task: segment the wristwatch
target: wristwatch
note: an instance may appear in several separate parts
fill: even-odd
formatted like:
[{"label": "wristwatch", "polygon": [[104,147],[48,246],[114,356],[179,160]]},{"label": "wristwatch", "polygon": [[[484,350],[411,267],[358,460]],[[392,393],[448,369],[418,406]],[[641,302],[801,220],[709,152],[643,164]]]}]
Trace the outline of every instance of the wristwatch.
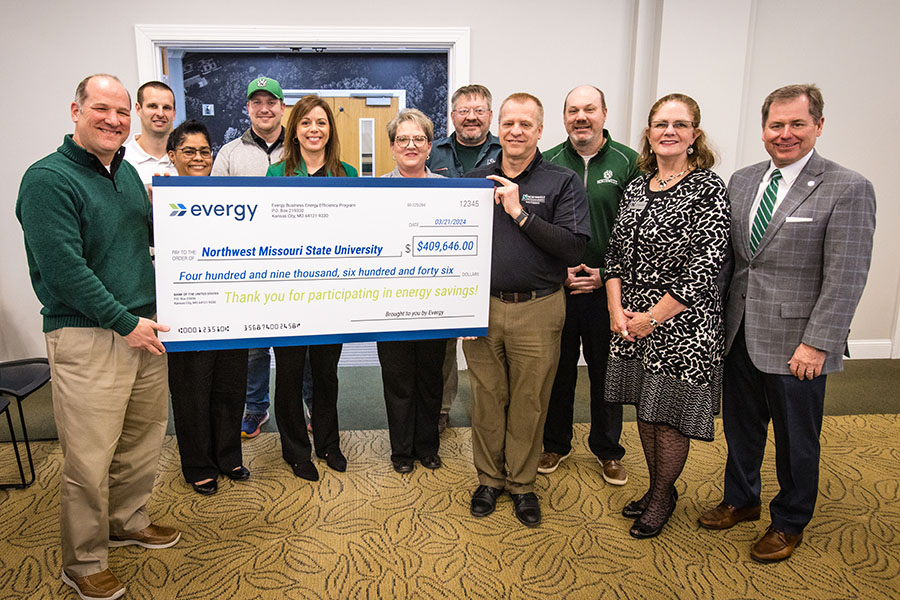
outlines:
[{"label": "wristwatch", "polygon": [[521,226],[524,221],[526,220],[529,215],[523,208],[520,213],[517,217],[514,218],[515,223],[520,226]]}]

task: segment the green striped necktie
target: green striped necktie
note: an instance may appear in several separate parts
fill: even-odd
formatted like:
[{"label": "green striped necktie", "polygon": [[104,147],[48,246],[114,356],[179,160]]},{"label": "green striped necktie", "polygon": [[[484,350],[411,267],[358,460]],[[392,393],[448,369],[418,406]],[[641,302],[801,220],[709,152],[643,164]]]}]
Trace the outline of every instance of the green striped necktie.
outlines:
[{"label": "green striped necktie", "polygon": [[778,185],[781,178],[780,170],[776,169],[772,172],[769,184],[764,192],[757,212],[752,227],[750,239],[750,246],[751,254],[755,252],[764,234],[773,214],[778,190]]}]

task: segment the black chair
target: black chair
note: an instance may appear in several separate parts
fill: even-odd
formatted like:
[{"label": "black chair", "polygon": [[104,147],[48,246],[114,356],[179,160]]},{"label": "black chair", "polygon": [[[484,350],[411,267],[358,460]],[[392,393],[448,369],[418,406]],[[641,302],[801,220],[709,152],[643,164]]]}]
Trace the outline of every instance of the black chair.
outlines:
[{"label": "black chair", "polygon": [[5,413],[9,428],[10,436],[15,454],[20,476],[22,481],[22,484],[0,484],[0,489],[15,488],[22,488],[26,487],[25,482],[25,476],[23,466],[16,439],[11,417],[9,410],[9,400],[4,397],[0,397],[0,412]]},{"label": "black chair", "polygon": [[0,488],[25,488],[35,481],[34,464],[25,422],[22,402],[30,395],[45,385],[50,381],[50,370],[47,358],[32,358],[0,363],[0,394],[8,395],[16,399],[27,457],[30,469],[30,480],[26,480],[24,469],[13,429],[11,417],[9,413],[9,401],[3,398],[10,428],[10,434],[18,464],[22,483],[10,484],[0,484]]}]

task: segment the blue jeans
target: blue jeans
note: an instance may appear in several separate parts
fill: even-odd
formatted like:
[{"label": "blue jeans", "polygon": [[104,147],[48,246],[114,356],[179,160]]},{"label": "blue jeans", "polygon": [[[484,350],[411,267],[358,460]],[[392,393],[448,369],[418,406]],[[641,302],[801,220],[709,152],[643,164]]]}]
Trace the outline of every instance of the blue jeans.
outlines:
[{"label": "blue jeans", "polygon": [[249,349],[248,359],[246,402],[246,414],[262,415],[268,411],[270,404],[269,394],[271,359],[269,348]]}]

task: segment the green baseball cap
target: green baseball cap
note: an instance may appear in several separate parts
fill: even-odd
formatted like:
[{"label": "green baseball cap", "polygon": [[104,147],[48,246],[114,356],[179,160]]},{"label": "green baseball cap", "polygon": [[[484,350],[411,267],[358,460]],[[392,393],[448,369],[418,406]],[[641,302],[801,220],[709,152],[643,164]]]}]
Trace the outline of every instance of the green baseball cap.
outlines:
[{"label": "green baseball cap", "polygon": [[248,101],[254,92],[261,91],[269,92],[278,99],[283,101],[284,97],[282,89],[278,81],[269,77],[261,76],[249,83],[247,93]]}]

